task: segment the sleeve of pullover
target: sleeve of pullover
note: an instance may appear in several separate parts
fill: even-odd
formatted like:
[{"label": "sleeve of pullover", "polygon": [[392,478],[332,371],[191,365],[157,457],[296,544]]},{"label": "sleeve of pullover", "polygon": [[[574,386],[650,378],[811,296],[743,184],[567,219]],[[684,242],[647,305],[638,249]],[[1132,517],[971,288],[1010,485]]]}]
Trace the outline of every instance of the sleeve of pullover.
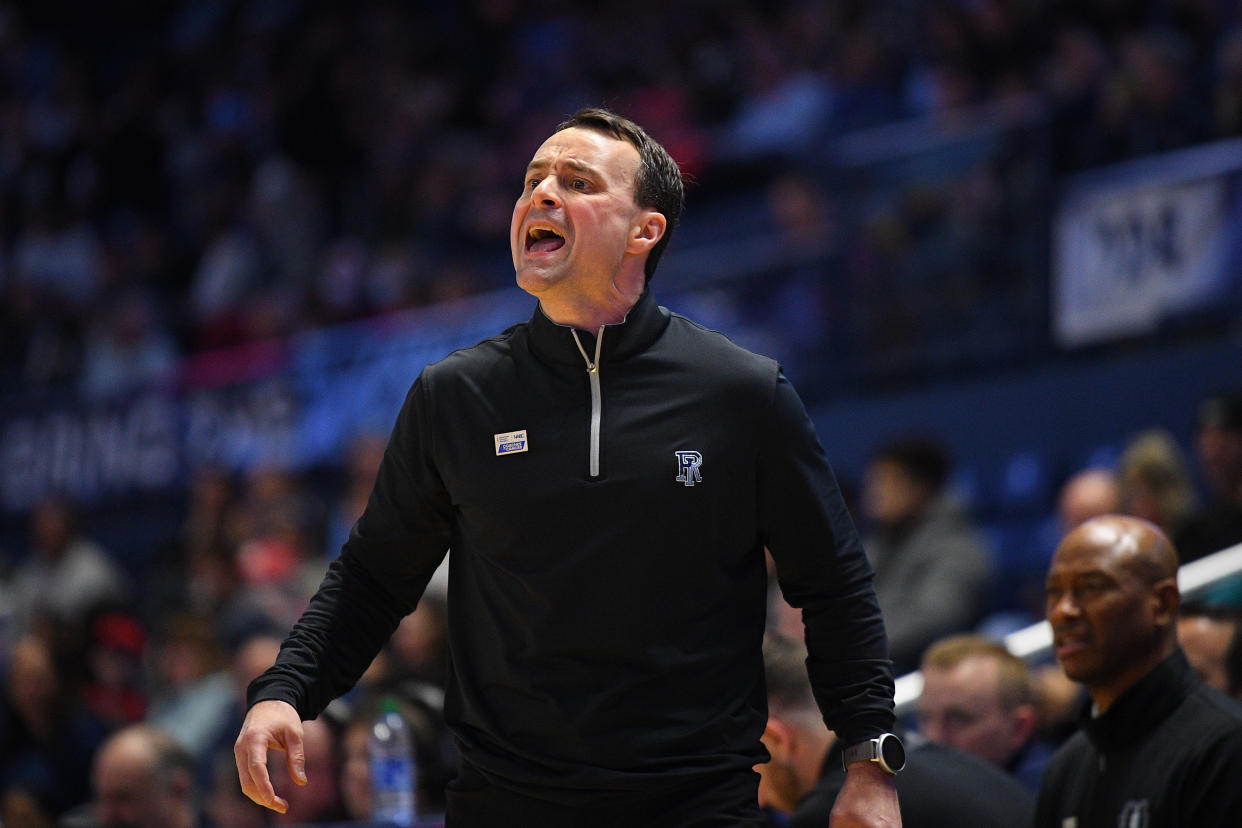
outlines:
[{"label": "sleeve of pullover", "polygon": [[836,732],[844,744],[853,744],[893,728],[893,681],[884,625],[872,584],[872,572],[826,456],[799,396],[781,372],[777,377],[770,417],[763,430],[759,464],[760,520],[784,596],[791,605],[801,609],[806,630],[807,666],[814,693],[828,726]]},{"label": "sleeve of pullover", "polygon": [[453,522],[449,497],[432,460],[433,434],[430,425],[425,377],[420,377],[410,390],[391,435],[367,507],[298,622],[284,642],[274,665],[248,686],[248,705],[267,699],[285,700],[294,706],[304,720],[315,718],[329,702],[353,686],[392,634],[400,620],[414,608],[450,544]]}]

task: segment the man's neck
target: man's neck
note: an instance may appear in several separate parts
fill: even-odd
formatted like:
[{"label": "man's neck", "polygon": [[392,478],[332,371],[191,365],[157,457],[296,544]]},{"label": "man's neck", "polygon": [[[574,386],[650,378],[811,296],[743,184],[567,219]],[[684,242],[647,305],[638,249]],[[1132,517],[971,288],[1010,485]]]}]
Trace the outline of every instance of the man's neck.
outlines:
[{"label": "man's neck", "polygon": [[617,295],[614,302],[600,303],[553,300],[547,297],[540,297],[540,305],[544,314],[550,319],[560,325],[574,328],[595,334],[602,326],[617,324],[623,322],[641,294],[630,299]]},{"label": "man's neck", "polygon": [[1106,684],[1087,687],[1094,706],[1093,714],[1100,715],[1106,713],[1113,705],[1117,699],[1148,675],[1176,650],[1176,640],[1169,640],[1150,653],[1143,659]]}]

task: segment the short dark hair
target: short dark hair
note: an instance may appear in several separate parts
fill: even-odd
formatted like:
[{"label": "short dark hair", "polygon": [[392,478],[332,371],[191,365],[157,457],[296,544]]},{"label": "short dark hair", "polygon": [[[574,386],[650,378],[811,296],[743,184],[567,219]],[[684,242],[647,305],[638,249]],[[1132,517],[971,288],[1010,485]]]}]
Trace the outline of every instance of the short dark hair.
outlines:
[{"label": "short dark hair", "polygon": [[773,630],[765,632],[762,648],[768,704],[771,709],[784,713],[801,710],[817,710],[806,666],[807,652],[803,643]]},{"label": "short dark hair", "polygon": [[1198,410],[1197,425],[1200,429],[1210,427],[1242,433],[1242,391],[1238,392],[1221,392],[1208,397],[1201,402]]},{"label": "short dark hair", "polygon": [[645,278],[649,282],[679,220],[684,204],[684,185],[679,167],[664,147],[652,138],[635,122],[602,108],[582,108],[557,127],[557,132],[574,127],[594,130],[631,143],[638,150],[640,161],[639,169],[635,184],[635,200],[639,206],[654,209],[664,215],[667,223],[663,236],[651,250],[645,263]]},{"label": "short dark hair", "polygon": [[895,439],[883,445],[872,454],[872,462],[890,462],[898,466],[913,478],[935,491],[939,491],[944,485],[952,466],[952,461],[946,448],[940,441],[933,437],[924,435],[911,435]]}]

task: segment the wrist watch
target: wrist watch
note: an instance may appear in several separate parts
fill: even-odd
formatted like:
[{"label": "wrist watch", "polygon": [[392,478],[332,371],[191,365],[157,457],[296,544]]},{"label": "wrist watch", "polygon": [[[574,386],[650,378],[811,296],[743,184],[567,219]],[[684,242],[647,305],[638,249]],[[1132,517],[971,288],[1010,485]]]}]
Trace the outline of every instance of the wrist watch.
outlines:
[{"label": "wrist watch", "polygon": [[889,774],[897,774],[906,764],[906,750],[899,737],[892,733],[884,733],[878,737],[847,747],[842,754],[843,766],[847,768],[849,764],[859,761],[872,761]]}]

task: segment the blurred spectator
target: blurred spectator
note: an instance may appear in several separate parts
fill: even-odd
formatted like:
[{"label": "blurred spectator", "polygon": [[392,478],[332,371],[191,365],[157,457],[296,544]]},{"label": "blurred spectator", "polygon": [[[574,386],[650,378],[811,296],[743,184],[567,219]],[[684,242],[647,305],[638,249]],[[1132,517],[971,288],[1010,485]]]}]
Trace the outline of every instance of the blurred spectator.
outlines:
[{"label": "blurred spectator", "polygon": [[1198,496],[1193,485],[1185,456],[1172,436],[1163,430],[1151,430],[1138,435],[1127,445],[1118,462],[1117,476],[1120,484],[1120,512],[1151,521],[1172,537],[1178,537],[1186,523],[1198,507]]},{"label": "blurred spectator", "polygon": [[65,828],[96,826],[100,828],[199,828],[202,819],[191,757],[178,742],[156,727],[139,724],[120,729],[104,743],[94,761],[92,777],[94,791],[93,820],[70,821]]},{"label": "blurred spectator", "polygon": [[414,739],[417,773],[416,798],[420,818],[430,820],[443,815],[446,805],[445,787],[457,773],[457,753],[443,719],[443,696],[426,694],[425,688],[407,686],[376,691],[360,699],[351,711],[340,738],[341,755],[339,773],[339,789],[349,819],[364,823],[370,818],[369,786],[370,774],[366,741],[384,699],[397,699],[400,712],[410,726]]},{"label": "blurred spectator", "polygon": [[37,504],[30,516],[31,553],[16,567],[13,577],[13,587],[17,605],[16,624],[19,630],[28,629],[40,615],[71,625],[82,624],[90,612],[105,605],[123,604],[130,594],[128,578],[102,547],[83,532],[76,509],[62,498],[50,497]]},{"label": "blurred spectator", "polygon": [[918,725],[920,733],[932,741],[943,743],[982,757],[1014,776],[1034,795],[1052,750],[1037,737],[1038,716],[1031,682],[1025,663],[999,642],[978,636],[961,635],[938,640],[926,650],[921,665],[923,687],[918,703]]},{"label": "blurred spectator", "polygon": [[[772,759],[755,767],[761,777],[759,792],[760,804],[790,818],[790,828],[808,828],[829,825],[829,814],[846,776],[835,734],[827,728],[812,697],[805,667],[805,647],[793,640],[769,632],[764,641],[764,662],[770,713],[762,739]],[[929,828],[933,826],[995,826],[999,828],[1024,824],[1030,815],[1033,797],[1017,781],[990,763],[948,745],[929,742],[908,735],[907,764],[895,779],[905,828]]]},{"label": "blurred spectator", "polygon": [[235,485],[232,475],[218,466],[208,465],[193,471],[188,488],[189,500],[178,532],[147,573],[144,608],[151,618],[162,618],[182,609],[214,616],[233,599],[240,585],[236,556],[238,523]]},{"label": "blurred spectator", "polygon": [[216,828],[263,828],[273,824],[274,812],[256,807],[252,801],[241,792],[234,758],[230,749],[227,755],[222,754],[217,756],[212,768],[204,799],[205,823]]},{"label": "blurred spectator", "polygon": [[35,808],[54,818],[89,799],[89,771],[92,758],[106,734],[104,723],[92,715],[81,702],[73,674],[65,663],[68,654],[56,650],[42,636],[26,635],[14,645],[5,675],[4,692],[0,709],[0,796],[22,801],[13,807]]},{"label": "blurred spectator", "polygon": [[990,578],[987,551],[963,504],[945,487],[951,463],[942,444],[926,436],[893,440],[872,453],[865,472],[860,503],[871,530],[863,542],[875,573],[875,587],[888,632],[891,656],[897,673],[915,669],[924,649],[939,636],[968,629],[980,618],[986,602],[985,591]]},{"label": "blurred spectator", "polygon": [[234,687],[217,629],[211,617],[185,612],[170,618],[158,633],[153,646],[154,679],[147,722],[168,732],[192,757],[197,764],[202,764],[224,728],[229,726],[229,713],[234,701]]},{"label": "blurred spectator", "polygon": [[340,779],[339,784],[342,800],[348,819],[365,824],[370,818],[370,775],[368,741],[373,717],[363,714],[354,714],[347,723],[341,736]]},{"label": "blurred spectator", "polygon": [[413,612],[402,619],[386,647],[387,682],[401,683],[410,681],[428,683],[442,690],[445,686],[448,666],[447,623],[447,596],[431,588],[426,592]]},{"label": "blurred spectator", "polygon": [[272,465],[260,465],[249,472],[244,497],[230,518],[230,530],[237,539],[236,562],[239,585],[225,613],[255,611],[282,624],[293,625],[324,574],[321,507],[300,478],[288,469]]},{"label": "blurred spectator", "polygon": [[43,797],[23,787],[15,786],[0,790],[0,825],[17,826],[21,828],[52,828],[62,825],[63,821],[54,820],[52,807],[47,801],[48,797]]},{"label": "blurred spectator", "polygon": [[137,291],[129,291],[113,300],[86,334],[81,386],[84,394],[91,398],[119,398],[149,386],[170,383],[176,370],[178,357],[177,347],[171,336],[161,328],[161,321],[152,302]]},{"label": "blurred spectator", "polygon": [[146,631],[134,615],[124,610],[108,610],[91,621],[86,660],[87,678],[83,693],[86,706],[105,723],[109,730],[141,721],[146,715],[147,700],[143,669],[147,637]]},{"label": "blurred spectator", "polygon": [[1090,518],[1117,512],[1120,505],[1120,495],[1116,474],[1109,468],[1088,468],[1073,475],[1063,484],[1058,496],[1057,509],[1059,533],[1063,536]]},{"label": "blurred spectator", "polygon": [[1195,439],[1196,456],[1207,491],[1207,503],[1187,521],[1173,540],[1184,564],[1242,541],[1242,393],[1227,393],[1210,397],[1202,402],[1199,409]]},{"label": "blurred spectator", "polygon": [[1242,608],[1187,603],[1180,608],[1177,626],[1178,642],[1193,669],[1206,684],[1242,701],[1242,636],[1238,636],[1242,623]]},{"label": "blurred spectator", "polygon": [[306,763],[307,785],[296,785],[288,775],[274,774],[273,778],[278,794],[288,802],[286,813],[274,815],[273,823],[279,825],[301,825],[344,822],[347,818],[340,791],[338,764],[340,756],[338,726],[328,715],[322,715],[315,719],[304,723],[303,747]]}]

